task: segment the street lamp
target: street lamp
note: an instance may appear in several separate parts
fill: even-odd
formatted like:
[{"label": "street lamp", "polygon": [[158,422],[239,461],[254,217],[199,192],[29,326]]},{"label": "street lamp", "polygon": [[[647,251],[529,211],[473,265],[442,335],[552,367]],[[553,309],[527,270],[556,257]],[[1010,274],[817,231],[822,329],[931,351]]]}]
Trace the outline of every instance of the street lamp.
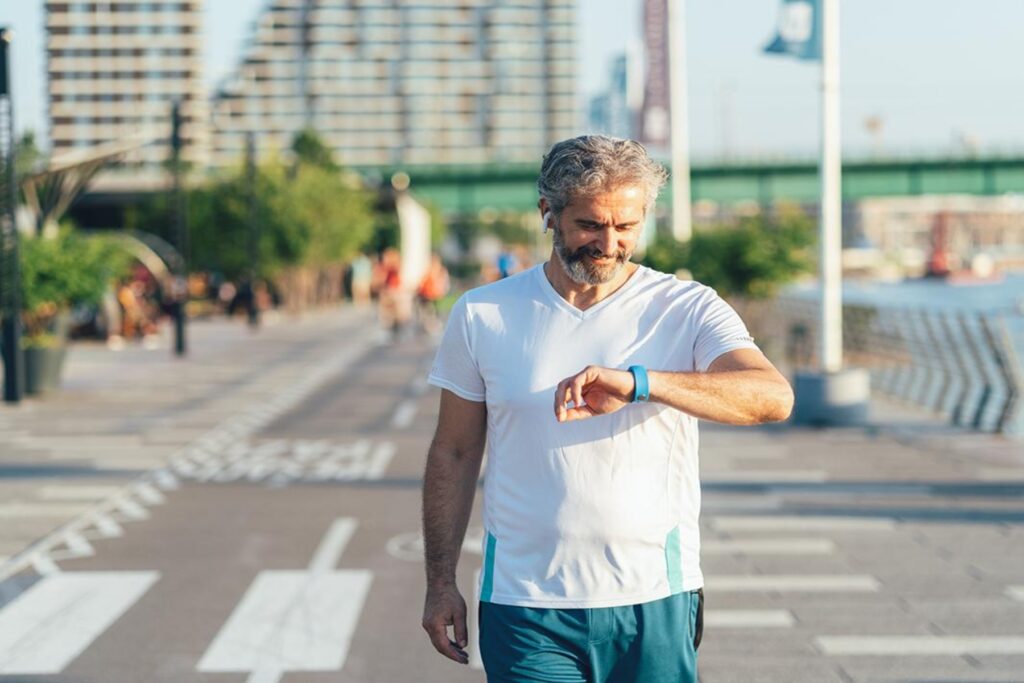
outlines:
[{"label": "street lamp", "polygon": [[17,197],[15,159],[14,105],[9,76],[9,48],[14,34],[8,27],[0,27],[0,152],[3,158],[3,176],[0,181],[0,260],[0,345],[3,351],[4,379],[3,397],[6,402],[17,403],[22,398],[24,389],[24,368],[21,344],[21,286],[16,208]]}]

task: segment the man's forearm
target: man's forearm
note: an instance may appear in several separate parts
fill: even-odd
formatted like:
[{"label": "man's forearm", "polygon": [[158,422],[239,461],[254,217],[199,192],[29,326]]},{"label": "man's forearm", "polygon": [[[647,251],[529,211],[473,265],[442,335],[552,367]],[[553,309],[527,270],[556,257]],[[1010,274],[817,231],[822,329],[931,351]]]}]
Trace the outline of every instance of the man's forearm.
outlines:
[{"label": "man's forearm", "polygon": [[428,588],[454,584],[456,567],[471,512],[482,460],[482,447],[471,452],[463,453],[434,441],[428,454],[423,491],[423,523],[425,562]]},{"label": "man's forearm", "polygon": [[668,405],[701,419],[731,424],[757,424],[784,420],[790,415],[794,397],[789,384],[776,372],[763,369],[743,369],[707,373],[654,371],[649,373],[650,400]]}]

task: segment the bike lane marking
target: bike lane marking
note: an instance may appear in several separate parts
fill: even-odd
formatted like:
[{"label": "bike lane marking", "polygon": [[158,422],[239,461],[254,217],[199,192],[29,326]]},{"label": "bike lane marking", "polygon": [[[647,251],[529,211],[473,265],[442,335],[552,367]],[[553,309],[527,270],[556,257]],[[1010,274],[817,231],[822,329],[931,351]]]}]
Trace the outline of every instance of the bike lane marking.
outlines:
[{"label": "bike lane marking", "polygon": [[337,671],[343,667],[372,579],[372,572],[367,570],[333,570],[358,525],[355,519],[339,518],[331,525],[306,570],[260,572],[199,662],[197,669],[202,672],[249,672],[249,683],[275,683],[286,671]]}]

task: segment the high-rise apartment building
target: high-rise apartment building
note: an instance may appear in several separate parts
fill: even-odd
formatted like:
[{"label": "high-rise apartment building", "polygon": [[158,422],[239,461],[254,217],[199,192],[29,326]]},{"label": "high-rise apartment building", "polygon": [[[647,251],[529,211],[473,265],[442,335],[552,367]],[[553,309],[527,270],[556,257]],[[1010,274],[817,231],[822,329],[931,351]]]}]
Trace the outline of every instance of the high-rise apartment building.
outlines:
[{"label": "high-rise apartment building", "polygon": [[286,149],[295,133],[308,125],[315,129],[345,164],[360,165],[427,164],[536,161],[553,141],[575,134],[576,114],[575,0],[272,0],[259,18],[238,70],[213,98],[213,164],[236,164],[243,154],[247,132],[257,133],[260,151]]},{"label": "high-rise apartment building", "polygon": [[202,0],[109,0],[105,2],[69,2],[65,0],[46,0],[47,56],[50,138],[54,155],[92,147],[138,133],[156,135],[160,141],[146,145],[126,157],[125,163],[131,166],[156,167],[169,158],[170,113],[173,101],[181,101],[183,159],[199,167],[208,163],[208,104],[201,77],[201,44]]}]

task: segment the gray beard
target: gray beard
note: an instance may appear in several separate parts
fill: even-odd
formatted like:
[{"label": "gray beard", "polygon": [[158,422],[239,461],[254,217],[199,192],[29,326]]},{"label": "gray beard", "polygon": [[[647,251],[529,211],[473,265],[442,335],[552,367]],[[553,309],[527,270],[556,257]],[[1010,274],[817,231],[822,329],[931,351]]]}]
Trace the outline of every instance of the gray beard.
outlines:
[{"label": "gray beard", "polygon": [[553,245],[555,253],[564,270],[572,281],[578,284],[597,285],[604,284],[613,280],[620,274],[625,264],[629,261],[631,254],[621,250],[615,253],[615,262],[609,266],[601,267],[586,259],[585,256],[596,257],[602,257],[606,255],[590,247],[582,247],[574,251],[569,250],[563,241],[559,226],[554,226]]}]

